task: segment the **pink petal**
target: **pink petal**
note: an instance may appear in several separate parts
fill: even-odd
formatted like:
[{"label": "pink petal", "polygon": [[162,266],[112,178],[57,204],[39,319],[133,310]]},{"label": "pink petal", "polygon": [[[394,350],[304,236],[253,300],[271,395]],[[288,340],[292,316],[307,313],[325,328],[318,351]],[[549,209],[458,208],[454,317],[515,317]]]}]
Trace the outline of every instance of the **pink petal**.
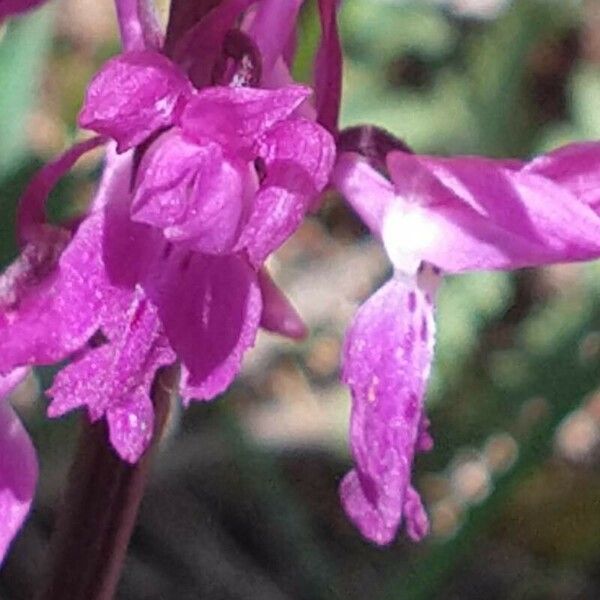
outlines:
[{"label": "pink petal", "polygon": [[97,329],[100,310],[106,300],[105,293],[106,287],[101,256],[101,232],[99,219],[91,216],[82,225],[61,254],[67,240],[65,231],[49,229],[46,237],[28,245],[19,257],[0,278],[0,373],[18,365],[33,364],[48,364],[60,360],[83,345]]},{"label": "pink petal", "polygon": [[342,153],[337,160],[331,178],[332,183],[357,213],[361,219],[369,228],[374,235],[380,236],[383,228],[384,218],[390,206],[394,203],[396,194],[392,183],[370,166],[366,160],[356,153]]},{"label": "pink petal", "polygon": [[329,177],[335,154],[335,147],[331,136],[323,129],[311,122],[303,119],[293,119],[283,122],[272,128],[262,139],[259,152],[266,165],[266,177],[256,195],[250,216],[238,243],[238,248],[245,248],[253,264],[260,265],[268,256],[294,233],[308,210],[314,206]]},{"label": "pink petal", "polygon": [[340,492],[344,508],[364,536],[379,544],[386,544],[392,541],[403,518],[412,537],[419,538],[427,532],[427,521],[416,493],[410,486],[412,463],[419,440],[420,426],[423,414],[423,398],[432,358],[434,329],[432,299],[411,279],[399,275],[381,288],[359,309],[347,334],[343,354],[343,379],[352,391],[351,447],[356,466],[342,481]]},{"label": "pink petal", "polygon": [[121,327],[118,331],[112,326],[109,333],[119,335],[100,347],[90,350],[61,371],[56,377],[48,394],[53,398],[48,410],[48,416],[55,417],[81,406],[86,406],[91,419],[95,421],[105,415],[108,421],[110,438],[117,453],[128,462],[136,462],[149,444],[153,430],[153,410],[149,394],[156,371],[162,366],[174,362],[176,358],[163,336],[156,309],[145,297],[140,287],[131,296],[131,303],[126,313],[120,315]]},{"label": "pink petal", "polygon": [[250,88],[213,87],[201,91],[188,103],[181,119],[181,126],[189,137],[201,143],[207,138],[216,141],[231,152],[249,152],[254,142],[277,123],[289,117],[294,111],[311,92],[309,88],[297,85],[291,85],[277,90],[269,90]]},{"label": "pink petal", "polygon": [[250,171],[245,165],[225,158],[219,145],[209,142],[200,146],[185,139],[179,130],[173,129],[154,142],[142,161],[138,173],[139,184],[136,188],[132,208],[132,219],[162,229],[166,239],[174,241],[191,241],[197,250],[210,253],[221,253],[231,249],[239,236],[240,224],[249,200],[246,193],[246,181],[250,181]]},{"label": "pink petal", "polygon": [[248,31],[258,46],[261,52],[263,73],[269,73],[274,67],[276,62],[281,58],[295,30],[299,10],[304,0],[264,0],[259,4]]},{"label": "pink petal", "polygon": [[162,45],[162,35],[158,21],[153,0],[116,0],[115,2],[120,32],[124,50],[127,51],[151,49],[158,50]]},{"label": "pink petal", "polygon": [[164,266],[160,282],[148,283],[150,296],[156,300],[168,340],[183,364],[182,395],[187,399],[207,400],[222,392],[228,386],[239,370],[243,354],[254,342],[260,319],[262,304],[255,273],[242,258],[232,255],[212,257],[195,253],[174,251]]},{"label": "pink petal", "polygon": [[263,305],[263,309],[260,322],[260,326],[269,331],[280,334],[293,339],[301,339],[307,336],[307,330],[306,326],[290,302],[283,293],[276,285],[270,277],[266,269],[262,269],[258,275],[258,280],[262,297]]},{"label": "pink petal", "polygon": [[136,51],[125,53],[109,60],[95,76],[88,87],[83,108],[79,116],[79,125],[114,138],[117,142],[118,151],[122,152],[141,143],[158,130],[174,123],[182,103],[192,92],[191,84],[177,66],[159,53],[150,51]]},{"label": "pink petal", "polygon": [[317,100],[317,108],[318,122],[332,132],[337,131],[341,98],[342,52],[337,25],[337,0],[319,0],[319,10],[321,26],[321,40],[316,59],[315,68],[315,88]]},{"label": "pink petal", "polygon": [[504,168],[487,159],[472,157],[445,159],[416,156],[394,151],[388,157],[388,165],[394,181],[398,198],[385,217],[383,237],[392,261],[401,269],[421,258],[449,272],[483,269],[510,269],[562,261],[587,260],[600,254],[600,221],[590,208],[581,203],[568,191],[537,175]]},{"label": "pink petal", "polygon": [[6,400],[6,396],[23,378],[26,374],[26,369],[16,369],[4,377],[0,376],[0,564],[3,560],[10,544],[28,514],[34,495],[38,473],[38,469],[35,450],[27,433],[19,419]]},{"label": "pink petal", "polygon": [[584,142],[571,144],[539,157],[530,162],[523,170],[527,173],[539,175],[552,181],[563,188],[568,190],[580,201],[590,206],[596,213],[600,213],[600,142]]},{"label": "pink petal", "polygon": [[134,464],[138,461],[149,446],[152,439],[154,427],[154,411],[152,402],[147,392],[140,388],[138,388],[125,395],[121,403],[108,408],[106,415],[109,431],[109,440],[119,456],[125,461]]}]

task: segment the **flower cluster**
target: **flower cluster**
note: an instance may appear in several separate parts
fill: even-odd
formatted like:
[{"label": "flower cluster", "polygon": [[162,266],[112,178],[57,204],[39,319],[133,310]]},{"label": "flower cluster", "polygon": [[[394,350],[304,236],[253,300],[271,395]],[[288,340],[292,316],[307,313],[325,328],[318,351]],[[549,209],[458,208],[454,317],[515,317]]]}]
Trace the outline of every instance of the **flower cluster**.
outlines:
[{"label": "flower cluster", "polygon": [[[260,327],[292,337],[304,335],[304,324],[264,269],[265,261],[298,227],[307,213],[317,208],[322,190],[333,185],[383,244],[395,271],[392,278],[360,307],[348,330],[343,352],[343,379],[352,393],[351,448],[356,467],[343,479],[340,491],[345,510],[366,538],[382,545],[390,542],[403,522],[411,539],[420,540],[428,531],[428,518],[410,477],[414,455],[432,446],[423,404],[434,345],[436,292],[444,274],[487,269],[510,269],[557,262],[589,260],[600,256],[600,144],[576,144],[527,162],[469,157],[445,158],[415,155],[402,143],[370,126],[338,132],[342,59],[336,21],[337,1],[319,0],[321,40],[315,61],[314,89],[294,83],[290,72],[301,0],[234,0],[189,2],[173,0],[166,32],[161,31],[148,0],[115,0],[124,51],[108,61],[90,82],[79,118],[79,125],[98,134],[64,153],[35,176],[21,199],[17,227],[22,253],[0,278],[0,396],[4,398],[25,375],[28,367],[68,360],[48,391],[50,417],[84,406],[91,420],[106,419],[111,444],[122,459],[134,464],[151,442],[154,414],[150,388],[160,368],[177,363],[181,371],[179,391],[184,401],[212,399],[229,387]],[[0,406],[0,559],[26,515],[33,496],[37,471],[33,446],[7,403]],[[74,224],[50,225],[45,214],[45,201],[52,187],[82,154],[105,144],[104,172],[87,214]],[[35,4],[0,1],[0,18]]]}]

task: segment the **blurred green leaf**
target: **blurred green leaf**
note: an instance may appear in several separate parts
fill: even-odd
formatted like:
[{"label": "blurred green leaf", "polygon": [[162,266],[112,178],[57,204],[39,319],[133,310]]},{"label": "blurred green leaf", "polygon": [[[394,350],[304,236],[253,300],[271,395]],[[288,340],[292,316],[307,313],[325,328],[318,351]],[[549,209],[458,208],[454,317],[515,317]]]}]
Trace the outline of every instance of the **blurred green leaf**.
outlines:
[{"label": "blurred green leaf", "polygon": [[6,174],[8,170],[19,164],[26,151],[26,119],[36,102],[40,75],[50,45],[52,30],[52,7],[44,7],[10,23],[4,37],[0,42],[0,177]]},{"label": "blurred green leaf", "polygon": [[454,278],[447,278],[440,292],[436,321],[438,322],[436,357],[427,399],[435,401],[452,386],[456,385],[461,376],[465,362],[476,348],[482,329],[507,309],[513,293],[512,277],[509,273],[494,272],[462,275]]},{"label": "blurred green leaf", "polygon": [[495,22],[483,37],[473,39],[466,82],[471,88],[471,104],[479,130],[479,147],[475,150],[483,154],[501,156],[522,156],[531,153],[537,126],[531,119],[531,102],[524,92],[524,79],[533,48],[543,39],[565,31],[573,21],[575,12],[571,2],[564,2],[532,0],[517,0],[507,12]]}]

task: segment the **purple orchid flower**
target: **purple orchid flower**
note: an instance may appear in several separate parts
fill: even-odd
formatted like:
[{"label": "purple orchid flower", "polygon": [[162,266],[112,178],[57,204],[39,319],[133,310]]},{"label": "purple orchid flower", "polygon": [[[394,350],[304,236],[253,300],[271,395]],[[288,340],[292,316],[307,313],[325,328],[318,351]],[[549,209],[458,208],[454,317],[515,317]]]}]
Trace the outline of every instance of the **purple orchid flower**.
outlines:
[{"label": "purple orchid flower", "polygon": [[27,515],[33,498],[37,477],[37,463],[35,451],[28,435],[16,414],[6,400],[11,391],[22,381],[27,373],[27,368],[17,368],[6,375],[0,377],[0,563],[3,560],[10,543]]},{"label": "purple orchid flower", "polygon": [[[0,373],[3,395],[25,372],[25,365],[49,364],[70,357],[72,362],[55,377],[48,414],[55,417],[83,405],[92,420],[106,418],[111,444],[125,461],[136,462],[150,442],[154,416],[149,390],[159,368],[179,360],[183,366],[180,390],[184,399],[210,399],[227,387],[239,369],[243,353],[253,344],[258,326],[295,338],[305,335],[304,324],[263,267],[264,259],[291,235],[327,181],[334,157],[333,138],[315,123],[330,118],[340,86],[335,86],[325,60],[319,59],[316,106],[308,103],[309,88],[294,85],[289,71],[293,53],[294,24],[301,2],[229,0],[212,9],[213,2],[173,2],[166,37],[157,25],[150,1],[122,0],[116,3],[125,52],[107,65],[92,82],[81,117],[82,123],[103,135],[76,145],[36,174],[20,202],[18,220],[21,256],[0,276]],[[5,406],[1,436],[5,459],[0,468],[0,512],[5,516],[0,534],[2,556],[28,511],[35,487],[36,465],[32,447],[15,416]],[[79,222],[56,227],[48,223],[44,205],[51,189],[82,155],[104,143],[111,138],[104,172],[89,214]],[[323,45],[331,45],[331,23],[323,29]]]},{"label": "purple orchid flower", "polygon": [[394,276],[360,307],[347,333],[343,354],[343,379],[352,391],[351,447],[356,467],[343,479],[339,492],[346,511],[365,537],[381,545],[391,542],[403,521],[410,539],[418,540],[428,533],[428,519],[418,494],[411,484],[411,471],[415,453],[431,448],[423,402],[433,353],[435,295],[443,275],[469,271],[509,269],[563,262],[590,260],[600,257],[600,189],[598,178],[600,166],[600,142],[571,145],[526,163],[471,157],[446,158],[414,155],[403,151],[388,152],[386,163],[391,181],[376,171],[362,155],[346,151],[339,156],[333,175],[334,184],[375,235],[381,239],[394,268]]},{"label": "purple orchid flower", "polygon": [[[191,18],[178,18],[191,4],[174,2],[166,37],[156,24],[150,2],[123,0],[116,3],[125,51],[107,63],[91,82],[79,122],[101,135],[76,145],[36,174],[21,200],[17,224],[22,253],[0,278],[0,375],[8,376],[21,367],[72,360],[54,379],[48,415],[57,416],[84,405],[91,420],[106,418],[111,444],[124,461],[136,462],[151,442],[154,414],[149,390],[159,368],[177,362],[181,364],[180,392],[185,402],[211,399],[227,388],[239,370],[244,352],[253,344],[259,327],[297,338],[306,333],[302,321],[264,269],[264,260],[293,233],[328,181],[336,152],[332,136],[316,122],[317,112],[308,101],[310,88],[293,84],[289,71],[289,47],[300,2],[226,0],[213,9],[199,1]],[[108,142],[104,172],[89,213],[80,222],[59,227],[48,224],[44,205],[51,189],[84,153]],[[6,507],[23,518],[34,487],[24,484],[18,495],[7,496]],[[6,526],[6,543],[17,528]],[[2,470],[10,483],[10,466]]]}]

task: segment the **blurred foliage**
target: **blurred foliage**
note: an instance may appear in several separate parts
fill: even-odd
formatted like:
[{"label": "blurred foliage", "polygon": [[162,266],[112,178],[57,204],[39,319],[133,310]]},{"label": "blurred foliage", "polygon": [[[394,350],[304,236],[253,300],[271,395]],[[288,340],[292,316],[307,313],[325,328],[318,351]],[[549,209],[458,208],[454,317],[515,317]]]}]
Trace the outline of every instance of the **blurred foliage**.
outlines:
[{"label": "blurred foliage", "polygon": [[[336,314],[316,325],[319,334],[300,346],[278,346],[271,359],[234,387],[221,407],[210,409],[203,405],[190,409],[165,456],[185,455],[187,434],[194,434],[190,467],[169,463],[167,494],[183,489],[212,510],[207,522],[222,524],[228,535],[225,547],[248,552],[290,595],[273,597],[310,599],[375,597],[400,599],[470,598],[560,599],[600,597],[600,479],[597,450],[574,467],[557,451],[557,432],[571,414],[585,414],[592,425],[600,428],[600,410],[592,403],[599,379],[600,266],[596,264],[511,273],[475,274],[447,279],[439,295],[438,344],[428,402],[436,446],[429,455],[418,457],[415,480],[432,514],[433,536],[418,547],[401,540],[385,552],[363,543],[341,514],[334,488],[350,461],[322,448],[335,449],[336,434],[326,435],[347,412],[347,393],[337,385],[331,350],[342,335]],[[346,56],[342,124],[373,123],[387,128],[419,152],[527,156],[570,141],[600,137],[600,22],[596,3],[571,0],[515,0],[495,19],[477,20],[454,13],[442,2],[386,0],[346,0],[340,16]],[[67,23],[50,9],[10,23],[0,41],[0,265],[5,266],[16,253],[12,229],[16,202],[33,171],[52,154],[69,144],[76,131],[75,118],[87,78],[118,47],[113,33],[86,44],[79,24]],[[336,247],[342,256],[365,233],[335,198],[283,253],[284,270],[293,262],[310,277],[325,271]],[[287,447],[274,450],[250,435],[249,407],[261,403],[285,413],[294,403],[280,399],[284,392],[300,398],[307,430],[311,404],[340,406],[317,440],[306,433],[310,450]],[[133,590],[138,572],[159,589],[164,574],[166,590],[184,583],[161,569],[176,571],[178,540],[163,540],[143,518],[122,589]],[[40,451],[44,478],[66,460],[65,440],[72,442],[73,420],[48,426],[40,407],[31,411],[29,422]],[[58,220],[82,210],[99,167],[87,162],[68,175],[53,194],[51,213]],[[307,82],[318,37],[314,0],[304,9],[295,74]],[[457,476],[465,461],[485,475],[481,494],[467,495]],[[1,597],[27,598],[27,576],[0,579]],[[48,496],[41,500],[30,527],[49,531]],[[25,551],[17,543],[12,573],[32,573]],[[514,454],[499,467],[494,461],[494,448]],[[47,387],[54,370],[40,372],[41,387]],[[210,432],[227,451],[215,453]],[[307,293],[322,300],[316,281]],[[135,571],[136,563],[145,563],[147,571]],[[381,279],[385,266],[372,279]]]}]

